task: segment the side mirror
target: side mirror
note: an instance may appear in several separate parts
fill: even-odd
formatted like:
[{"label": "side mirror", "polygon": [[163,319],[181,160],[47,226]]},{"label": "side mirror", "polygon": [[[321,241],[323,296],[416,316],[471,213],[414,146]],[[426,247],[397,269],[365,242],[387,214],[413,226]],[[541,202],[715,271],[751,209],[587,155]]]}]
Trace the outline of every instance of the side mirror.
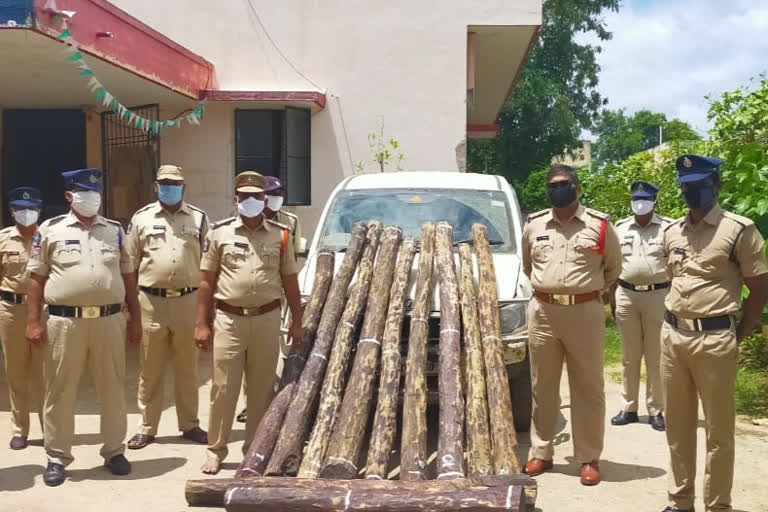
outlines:
[{"label": "side mirror", "polygon": [[301,254],[305,254],[307,251],[307,247],[308,243],[306,238],[302,237],[301,237],[299,241],[299,249],[298,253]]}]

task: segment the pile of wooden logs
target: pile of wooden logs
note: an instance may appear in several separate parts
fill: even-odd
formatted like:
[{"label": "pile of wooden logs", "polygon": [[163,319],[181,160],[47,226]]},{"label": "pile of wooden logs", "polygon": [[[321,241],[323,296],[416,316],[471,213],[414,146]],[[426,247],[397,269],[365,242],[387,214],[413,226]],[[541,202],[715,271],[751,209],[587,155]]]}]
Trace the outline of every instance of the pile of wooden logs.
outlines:
[{"label": "pile of wooden logs", "polygon": [[[317,256],[314,286],[303,317],[304,337],[287,359],[276,396],[261,421],[244,460],[233,479],[207,479],[187,482],[186,494],[189,505],[224,506],[230,511],[357,510],[366,511],[533,510],[537,491],[533,480],[520,474],[509,387],[502,355],[496,278],[485,226],[472,227],[477,274],[470,244],[461,243],[455,256],[452,227],[448,223],[424,224],[419,242],[403,238],[401,230],[372,221],[354,226],[339,270],[334,274],[334,252],[322,249]],[[427,346],[432,294],[435,283],[439,286],[440,310],[439,357],[439,418],[435,480],[428,472],[426,378]],[[414,259],[419,254],[404,373],[402,377],[401,336]],[[399,396],[403,389],[399,480],[387,480],[392,470],[390,459],[397,439]]]}]

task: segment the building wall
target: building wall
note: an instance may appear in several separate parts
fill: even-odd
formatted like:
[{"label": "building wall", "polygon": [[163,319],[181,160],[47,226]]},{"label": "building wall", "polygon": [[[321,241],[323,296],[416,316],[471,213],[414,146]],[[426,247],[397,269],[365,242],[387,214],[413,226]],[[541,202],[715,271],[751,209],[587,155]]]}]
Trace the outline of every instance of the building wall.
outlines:
[{"label": "building wall", "polygon": [[[457,170],[456,146],[466,137],[466,53],[467,25],[539,25],[541,17],[541,0],[442,0],[367,2],[356,0],[249,0],[261,20],[256,19],[246,0],[213,2],[206,0],[114,0],[111,1],[148,25],[216,64],[216,88],[227,90],[321,90],[327,92],[328,106],[312,117],[312,206],[296,208],[309,235],[329,193],[344,176],[352,174],[355,162],[371,160],[367,135],[383,127],[385,136],[397,138],[406,157],[404,167],[409,170]],[[233,119],[232,106],[209,104],[202,127],[185,127],[163,136],[161,160],[168,162],[175,161],[186,167],[190,182],[190,200],[209,210],[214,218],[228,212],[233,162]]]}]

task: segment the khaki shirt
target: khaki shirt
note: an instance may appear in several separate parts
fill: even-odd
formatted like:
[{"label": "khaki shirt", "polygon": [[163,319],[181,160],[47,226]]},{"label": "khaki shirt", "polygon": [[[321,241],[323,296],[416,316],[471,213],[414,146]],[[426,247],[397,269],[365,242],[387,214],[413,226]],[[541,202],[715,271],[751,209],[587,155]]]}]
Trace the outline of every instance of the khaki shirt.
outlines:
[{"label": "khaki shirt", "polygon": [[634,216],[623,219],[616,224],[616,229],[620,242],[623,261],[620,279],[636,285],[646,285],[662,283],[667,281],[663,243],[663,228],[672,223],[671,219],[654,214],[647,226],[640,226],[635,220]]},{"label": "khaki shirt", "polygon": [[138,286],[155,288],[176,289],[199,286],[199,270],[201,254],[201,248],[209,229],[209,224],[206,214],[201,210],[184,202],[175,213],[168,212],[158,201],[146,206],[135,213],[128,228],[126,239],[126,248],[138,272]]},{"label": "khaki shirt", "polygon": [[[563,222],[555,216],[553,210],[549,209],[530,215],[522,235],[522,249],[523,269],[535,290],[546,293],[567,294],[581,294],[605,289],[617,279],[621,271],[621,253],[616,232],[607,215],[580,205],[572,218]],[[603,221],[607,222],[602,255],[597,251]]]},{"label": "khaki shirt", "polygon": [[300,251],[301,230],[299,220],[295,214],[281,210],[279,210],[275,216],[275,220],[280,223],[289,227],[291,231],[290,239],[294,247],[294,253],[298,254]]},{"label": "khaki shirt", "polygon": [[27,281],[29,277],[29,272],[27,268],[32,242],[32,239],[25,240],[15,225],[0,230],[0,290],[6,291],[18,294],[25,294],[27,290]]},{"label": "khaki shirt", "polygon": [[28,267],[30,272],[48,278],[44,291],[45,302],[54,305],[81,306],[95,306],[122,303],[125,297],[125,290],[122,275],[133,272],[133,263],[124,246],[124,231],[118,222],[97,215],[89,230],[72,212],[51,219],[42,224],[33,242]]},{"label": "khaki shirt", "polygon": [[736,314],[739,309],[743,279],[768,273],[763,238],[752,221],[724,210],[717,204],[698,224],[692,224],[688,215],[674,222],[664,230],[664,247],[667,258],[667,273],[672,282],[665,304],[669,311],[683,318],[698,318]]},{"label": "khaki shirt", "polygon": [[242,307],[255,307],[280,299],[283,295],[282,276],[297,274],[297,269],[293,245],[287,242],[284,252],[281,249],[284,227],[274,221],[265,219],[259,227],[253,230],[245,226],[240,215],[215,223],[209,233],[204,245],[200,270],[218,273],[214,297],[233,306]]}]

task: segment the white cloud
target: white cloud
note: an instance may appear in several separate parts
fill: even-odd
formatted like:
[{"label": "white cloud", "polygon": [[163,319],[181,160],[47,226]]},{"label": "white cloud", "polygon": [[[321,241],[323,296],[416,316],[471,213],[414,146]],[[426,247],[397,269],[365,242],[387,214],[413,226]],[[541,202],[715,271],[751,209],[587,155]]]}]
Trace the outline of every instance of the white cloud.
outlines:
[{"label": "white cloud", "polygon": [[618,13],[612,13],[605,17],[609,30],[613,32],[613,40],[600,43],[604,50],[597,58],[601,67],[599,91],[609,99],[609,109],[624,108],[631,112],[644,108],[666,113],[668,118],[679,118],[690,123],[702,133],[710,127],[706,118],[708,103],[703,96],[734,89],[748,83],[749,79],[768,71],[768,4],[765,0],[655,0],[626,0]]}]

